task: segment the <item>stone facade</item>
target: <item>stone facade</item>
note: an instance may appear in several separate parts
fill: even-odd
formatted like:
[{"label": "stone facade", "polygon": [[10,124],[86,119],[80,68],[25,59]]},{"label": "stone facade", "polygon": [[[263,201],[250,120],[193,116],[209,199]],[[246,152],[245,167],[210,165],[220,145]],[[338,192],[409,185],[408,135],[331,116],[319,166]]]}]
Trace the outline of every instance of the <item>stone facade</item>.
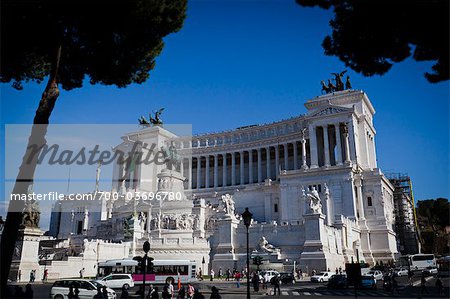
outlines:
[{"label": "stone facade", "polygon": [[[269,124],[244,127],[232,131],[194,136],[178,136],[159,126],[146,128],[122,136],[122,142],[114,149],[129,152],[138,141],[144,143],[136,149],[144,155],[155,154],[157,149],[176,146],[180,161],[169,166],[162,164],[140,164],[127,171],[120,163],[114,166],[111,196],[94,203],[67,202],[55,205],[51,232],[60,239],[79,234],[91,238],[102,238],[130,245],[128,256],[142,255],[142,243],[148,239],[151,244],[150,254],[156,258],[191,258],[200,268],[202,259],[217,272],[218,268],[244,268],[246,252],[246,229],[239,215],[247,206],[253,214],[253,222],[249,229],[251,254],[261,256],[273,263],[289,260],[294,261],[305,271],[335,269],[354,259],[371,263],[392,260],[397,252],[395,234],[393,230],[393,187],[377,166],[374,137],[376,133],[373,123],[374,108],[364,91],[348,90],[317,97],[306,102],[307,114]],[[137,198],[144,193],[168,191],[180,194],[180,200],[145,201]],[[154,148],[145,147],[154,143]]]}]

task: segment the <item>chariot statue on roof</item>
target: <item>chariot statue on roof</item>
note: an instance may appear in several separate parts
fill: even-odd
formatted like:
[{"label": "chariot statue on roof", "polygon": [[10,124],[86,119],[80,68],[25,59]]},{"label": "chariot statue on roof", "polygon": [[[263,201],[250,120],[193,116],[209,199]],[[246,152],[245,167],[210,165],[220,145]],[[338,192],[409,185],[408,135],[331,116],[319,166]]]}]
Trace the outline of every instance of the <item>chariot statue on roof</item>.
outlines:
[{"label": "chariot statue on roof", "polygon": [[150,113],[148,120],[143,116],[141,116],[138,120],[139,124],[142,126],[147,127],[151,125],[156,126],[161,126],[163,123],[160,117],[165,108],[161,108],[155,112],[154,113],[154,118]]}]

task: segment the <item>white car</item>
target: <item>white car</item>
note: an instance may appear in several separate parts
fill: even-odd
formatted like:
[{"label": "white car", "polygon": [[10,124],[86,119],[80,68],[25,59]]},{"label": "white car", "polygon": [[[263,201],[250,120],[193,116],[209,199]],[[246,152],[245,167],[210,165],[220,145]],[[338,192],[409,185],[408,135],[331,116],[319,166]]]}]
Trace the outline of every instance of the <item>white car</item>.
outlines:
[{"label": "white car", "polygon": [[328,280],[336,273],[334,272],[321,272],[311,277],[311,282],[328,282]]},{"label": "white car", "polygon": [[371,275],[372,276],[377,280],[382,280],[383,278],[383,273],[379,270],[373,270],[369,271],[367,275]]},{"label": "white car", "polygon": [[110,274],[99,280],[97,280],[97,282],[110,288],[121,288],[125,286],[125,287],[130,288],[134,287],[134,282],[131,275],[129,274]]},{"label": "white car", "polygon": [[[77,296],[81,299],[92,299],[97,293],[97,288],[102,286],[95,281],[91,281],[83,279],[64,279],[55,281],[51,289],[50,294],[50,298],[55,299],[62,299],[69,298],[68,296],[71,285],[75,291],[77,287],[79,292]],[[115,291],[110,288],[107,288],[108,295],[108,299],[115,299],[116,295]]]},{"label": "white car", "polygon": [[428,267],[422,271],[423,274],[428,275],[433,275],[438,274],[438,269],[435,267],[430,266]]},{"label": "white car", "polygon": [[278,271],[272,270],[268,270],[260,273],[260,280],[264,282],[264,280],[267,276],[267,282],[270,282],[271,279],[276,276],[280,275]]},{"label": "white car", "polygon": [[398,268],[400,269],[396,269],[395,272],[397,275],[397,276],[401,277],[402,276],[408,276],[408,269],[404,268]]}]

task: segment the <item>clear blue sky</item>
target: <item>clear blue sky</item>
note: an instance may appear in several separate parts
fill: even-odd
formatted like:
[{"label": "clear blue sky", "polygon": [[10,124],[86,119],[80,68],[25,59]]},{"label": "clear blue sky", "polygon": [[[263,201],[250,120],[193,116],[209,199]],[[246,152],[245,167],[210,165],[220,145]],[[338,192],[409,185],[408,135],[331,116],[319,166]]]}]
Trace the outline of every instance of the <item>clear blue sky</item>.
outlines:
[{"label": "clear blue sky", "polygon": [[[62,91],[51,119],[51,123],[68,124],[118,123],[135,124],[139,116],[162,107],[166,108],[163,118],[166,123],[192,123],[194,134],[231,129],[244,125],[265,123],[305,113],[303,102],[320,94],[320,81],[330,77],[330,72],[340,71],[346,68],[337,58],[325,56],[321,45],[324,36],[331,31],[328,25],[332,12],[300,7],[291,1],[190,1],[187,18],[181,31],[166,38],[164,51],[157,59],[157,66],[145,84],[119,89],[113,86],[92,86],[87,83],[83,88],[70,91]],[[376,142],[379,167],[385,172],[409,173],[413,181],[416,200],[449,196],[449,83],[429,84],[422,75],[430,69],[431,63],[419,63],[409,60],[394,66],[390,72],[380,77],[364,77],[349,70],[354,88],[365,90],[377,111],[374,120],[377,131]],[[31,124],[44,84],[26,84],[24,91],[16,91],[6,84],[1,85],[1,124]]]}]

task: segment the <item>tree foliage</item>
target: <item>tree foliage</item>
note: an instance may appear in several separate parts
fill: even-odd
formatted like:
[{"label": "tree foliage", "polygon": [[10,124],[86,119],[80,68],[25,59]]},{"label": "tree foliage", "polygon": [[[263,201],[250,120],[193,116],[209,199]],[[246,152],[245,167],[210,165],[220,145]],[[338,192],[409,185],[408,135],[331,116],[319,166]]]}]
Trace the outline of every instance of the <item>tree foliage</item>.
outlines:
[{"label": "tree foliage", "polygon": [[333,32],[325,38],[322,45],[326,55],[335,55],[349,67],[366,76],[381,75],[389,71],[394,63],[400,62],[411,56],[417,61],[435,61],[431,71],[424,74],[429,82],[435,83],[449,79],[449,0],[413,0],[409,1],[375,0],[296,0],[297,3],[303,6],[318,6],[325,9],[333,8],[334,18],[329,22]]},{"label": "tree foliage", "polygon": [[20,89],[23,82],[34,81],[41,82],[50,72],[59,46],[61,46],[61,55],[57,81],[64,89],[68,90],[82,86],[84,77],[89,76],[91,85],[98,83],[123,87],[132,83],[142,83],[148,79],[150,70],[155,67],[155,59],[160,53],[163,47],[163,37],[180,29],[184,21],[186,9],[186,0],[63,0],[3,0],[1,6],[1,59],[2,65],[0,75],[0,82],[13,82],[14,87]]},{"label": "tree foliage", "polygon": [[[22,161],[12,193],[20,196],[26,193],[33,181],[37,163],[36,158],[46,142],[45,136],[50,117],[59,95],[59,85],[68,90],[82,86],[85,76],[89,77],[91,84],[103,84],[124,87],[133,83],[144,83],[149,77],[149,72],[155,67],[155,59],[160,53],[164,45],[163,38],[167,35],[180,29],[186,16],[186,0],[21,0],[2,0],[1,5],[1,59],[0,82],[12,82],[14,88],[21,89],[24,82],[32,81],[41,82],[48,76],[47,83],[36,111],[27,148]],[[0,290],[5,290],[10,268],[14,248],[18,235],[24,205],[23,201],[11,201],[8,209],[7,220],[3,229],[1,246]],[[40,150],[34,155],[31,149],[35,146]]]},{"label": "tree foliage", "polygon": [[418,215],[423,217],[428,220],[428,224],[438,226],[442,228],[450,225],[450,204],[447,198],[438,198],[434,199],[421,200],[417,202],[417,211]]}]

